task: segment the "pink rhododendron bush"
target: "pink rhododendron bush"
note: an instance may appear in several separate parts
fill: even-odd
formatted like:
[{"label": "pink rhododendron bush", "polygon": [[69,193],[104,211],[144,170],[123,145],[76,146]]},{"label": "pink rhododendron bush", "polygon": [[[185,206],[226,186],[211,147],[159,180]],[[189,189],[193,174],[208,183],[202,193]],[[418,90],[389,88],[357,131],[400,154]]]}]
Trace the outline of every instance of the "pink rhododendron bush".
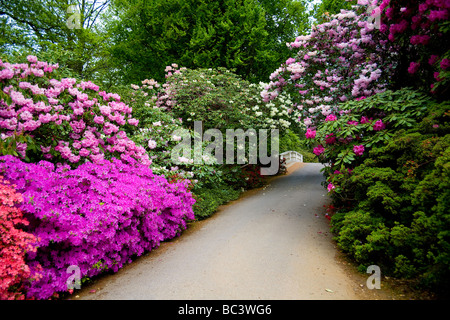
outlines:
[{"label": "pink rhododendron bush", "polygon": [[[450,1],[434,0],[418,1],[358,0],[351,11],[342,10],[339,14],[333,15],[324,23],[314,26],[310,35],[296,37],[294,42],[286,44],[294,54],[270,76],[271,83],[260,93],[265,101],[276,101],[282,93],[289,92],[295,106],[301,114],[297,121],[306,127],[305,137],[309,140],[314,153],[322,162],[331,165],[326,171],[327,179],[342,166],[356,167],[376,143],[391,140],[394,131],[406,124],[410,127],[413,116],[406,111],[409,105],[402,107],[403,114],[394,116],[387,111],[371,103],[362,110],[356,102],[378,95],[380,99],[387,99],[384,107],[388,108],[396,92],[390,91],[386,94],[392,98],[385,98],[385,90],[397,90],[408,86],[419,91],[404,93],[405,101],[417,99],[423,91],[430,94],[438,101],[448,100],[448,86],[450,61],[448,20],[450,7]],[[331,182],[328,186],[328,191],[340,191]]]},{"label": "pink rhododendron bush", "polygon": [[351,11],[342,10],[340,14],[331,16],[327,22],[313,27],[312,32],[305,36],[300,36],[286,46],[291,48],[293,55],[270,76],[270,83],[261,94],[265,101],[276,100],[281,92],[289,92],[295,107],[302,113],[298,120],[313,128],[322,121],[343,114],[338,105],[349,100],[360,100],[388,89],[396,89],[409,86],[433,92],[437,99],[449,98],[448,82],[450,73],[449,28],[448,22],[450,6],[450,2],[441,0],[412,1],[368,0],[359,0]]},{"label": "pink rhododendron bush", "polygon": [[35,164],[25,163],[13,156],[2,156],[0,160],[0,172],[5,178],[16,185],[16,190],[22,194],[23,202],[18,207],[30,223],[26,230],[38,239],[33,244],[37,250],[27,252],[26,261],[32,276],[25,284],[27,298],[47,299],[55,293],[68,291],[67,280],[73,273],[67,271],[71,265],[80,268],[82,280],[97,275],[106,270],[116,271],[132,259],[158,246],[161,241],[175,237],[186,227],[186,221],[194,218],[192,207],[195,201],[189,191],[187,180],[170,183],[163,177],[154,175],[148,167],[128,156],[127,163],[114,158],[110,161],[103,160],[96,163],[85,163],[72,170],[68,165],[56,166],[48,161],[41,161]]},{"label": "pink rhododendron bush", "polygon": [[389,57],[393,54],[389,51],[389,43],[376,28],[375,19],[367,10],[365,6],[360,6],[357,12],[344,11],[323,24],[315,26],[309,35],[297,37],[294,42],[286,44],[294,51],[294,56],[290,58],[270,76],[270,83],[261,94],[265,101],[276,100],[280,93],[285,91],[289,92],[293,100],[295,108],[300,111],[301,115],[298,120],[308,127],[313,127],[323,119],[332,119],[340,114],[339,103],[354,99],[362,99],[366,97],[386,90],[388,79],[395,65]]},{"label": "pink rhododendron bush", "polygon": [[340,109],[352,111],[333,121],[327,121],[318,126],[315,137],[321,148],[315,147],[320,161],[326,164],[324,171],[326,178],[324,182],[336,211],[331,213],[331,229],[340,248],[354,258],[364,273],[368,265],[377,264],[385,275],[405,279],[411,279],[412,283],[444,293],[448,292],[449,283],[450,259],[448,248],[450,241],[448,231],[450,227],[450,184],[448,167],[450,151],[449,101],[438,103],[425,94],[409,89],[401,89],[377,94],[360,101],[347,101]]},{"label": "pink rhododendron bush", "polygon": [[95,163],[105,158],[130,156],[144,164],[151,163],[143,147],[137,145],[128,138],[123,128],[127,126],[136,126],[139,122],[131,116],[132,108],[120,101],[120,95],[100,91],[98,86],[89,81],[79,81],[73,78],[63,78],[59,80],[53,78],[58,66],[39,61],[33,56],[28,56],[28,63],[12,64],[0,61],[0,126],[1,134],[0,149],[2,153],[16,155],[28,161],[38,161],[43,158],[54,163],[67,163],[73,166],[81,164],[88,160]]}]

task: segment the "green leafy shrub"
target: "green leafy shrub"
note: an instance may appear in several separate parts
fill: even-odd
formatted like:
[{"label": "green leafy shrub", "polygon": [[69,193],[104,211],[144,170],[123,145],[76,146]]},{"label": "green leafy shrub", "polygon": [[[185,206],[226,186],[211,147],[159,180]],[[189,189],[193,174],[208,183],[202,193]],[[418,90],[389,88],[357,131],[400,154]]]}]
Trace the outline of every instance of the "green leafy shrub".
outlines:
[{"label": "green leafy shrub", "polygon": [[163,108],[167,108],[175,116],[183,119],[187,127],[193,127],[193,121],[202,121],[205,130],[210,128],[219,129],[224,129],[245,128],[252,127],[254,115],[250,108],[255,105],[254,97],[258,95],[257,89],[250,86],[249,82],[243,80],[238,76],[232,72],[223,68],[215,69],[200,69],[194,70],[182,68],[179,73],[175,73],[168,78],[166,89],[159,98],[167,96],[161,105]]},{"label": "green leafy shrub", "polygon": [[[450,253],[450,178],[450,137],[449,130],[450,102],[438,103],[419,93],[408,89],[394,91],[388,91],[360,101],[352,101],[343,105],[343,110],[347,110],[338,120],[325,122],[317,130],[318,141],[328,147],[318,158],[327,165],[324,171],[329,192],[337,209],[331,220],[338,245],[364,267],[373,264],[379,265],[385,274],[401,278],[415,279],[421,284],[440,290],[449,287]],[[374,130],[375,123],[379,120],[384,124],[383,130]],[[325,142],[331,132],[336,139],[331,145]],[[355,146],[364,146],[364,152],[358,152]],[[364,117],[367,121],[359,121]]]},{"label": "green leafy shrub", "polygon": [[226,184],[222,183],[217,185],[206,187],[201,188],[194,191],[196,202],[193,207],[195,216],[198,220],[204,219],[210,216],[216,212],[218,207],[231,201],[238,199],[241,192],[232,188],[232,187]]}]

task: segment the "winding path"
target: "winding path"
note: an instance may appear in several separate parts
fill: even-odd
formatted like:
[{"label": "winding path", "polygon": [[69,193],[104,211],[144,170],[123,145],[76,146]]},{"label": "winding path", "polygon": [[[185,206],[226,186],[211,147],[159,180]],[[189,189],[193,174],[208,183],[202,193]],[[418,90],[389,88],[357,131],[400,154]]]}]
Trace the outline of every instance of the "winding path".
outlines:
[{"label": "winding path", "polygon": [[164,300],[179,299],[268,299],[359,299],[357,292],[359,288],[336,260],[337,251],[332,241],[323,206],[327,201],[326,192],[320,183],[323,177],[320,171],[321,165],[306,163],[284,176],[274,178],[268,186],[248,193],[242,198],[224,207],[212,217],[204,221],[194,223],[179,238],[163,244],[157,249],[122,269],[118,273],[100,278],[93,284],[79,291],[79,299],[99,299],[103,300],[126,299],[160,299]]}]

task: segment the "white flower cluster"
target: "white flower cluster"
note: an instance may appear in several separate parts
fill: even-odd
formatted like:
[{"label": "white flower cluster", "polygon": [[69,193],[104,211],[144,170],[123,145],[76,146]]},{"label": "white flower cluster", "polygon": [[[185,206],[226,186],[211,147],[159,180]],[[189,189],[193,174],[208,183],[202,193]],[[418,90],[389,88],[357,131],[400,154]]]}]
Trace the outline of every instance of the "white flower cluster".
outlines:
[{"label": "white flower cluster", "polygon": [[[299,110],[295,107],[291,98],[288,93],[283,92],[278,95],[276,99],[268,102],[263,102],[264,94],[261,94],[261,97],[256,98],[257,104],[251,109],[256,117],[260,119],[264,128],[281,129],[287,129],[294,123],[298,121],[300,114]],[[258,86],[258,88],[262,93],[269,84],[261,82],[257,85],[252,86]],[[266,118],[262,118],[265,113]]]}]

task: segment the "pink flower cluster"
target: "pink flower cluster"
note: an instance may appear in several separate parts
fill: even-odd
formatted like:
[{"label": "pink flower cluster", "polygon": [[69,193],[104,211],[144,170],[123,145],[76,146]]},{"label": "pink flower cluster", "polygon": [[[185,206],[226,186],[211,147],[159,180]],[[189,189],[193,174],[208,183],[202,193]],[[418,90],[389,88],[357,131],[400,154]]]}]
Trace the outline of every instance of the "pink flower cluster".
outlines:
[{"label": "pink flower cluster", "polygon": [[321,145],[319,145],[313,149],[313,153],[317,155],[318,156],[320,156],[325,150],[325,148]]},{"label": "pink flower cluster", "polygon": [[186,68],[181,68],[176,64],[172,64],[165,68],[166,76],[165,74],[166,82],[162,86],[156,81],[153,79],[147,79],[143,80],[141,86],[133,84],[130,86],[135,90],[140,90],[140,92],[136,92],[145,96],[149,96],[151,100],[149,100],[146,104],[147,107],[152,105],[163,110],[169,110],[178,103],[175,98],[176,94],[176,84],[172,80],[173,76],[177,74],[181,74]]},{"label": "pink flower cluster", "polygon": [[336,187],[331,183],[329,183],[327,187],[328,192],[332,192]]},{"label": "pink flower cluster", "polygon": [[[31,136],[36,147],[47,151],[42,153],[45,159],[64,163],[78,164],[88,161],[96,162],[112,156],[121,157],[130,156],[147,165],[152,164],[143,147],[135,145],[126,135],[122,128],[126,124],[137,126],[139,121],[131,117],[132,108],[120,101],[120,95],[99,91],[99,87],[90,81],[83,81],[79,82],[73,78],[54,79],[48,77],[58,66],[38,61],[36,57],[30,55],[27,60],[31,63],[15,64],[5,63],[0,60],[0,89],[8,96],[8,100],[0,99],[0,128],[4,133],[2,138],[12,143],[16,135],[25,134]],[[22,157],[26,156],[28,144],[22,144],[18,150]]]},{"label": "pink flower cluster", "polygon": [[311,130],[313,129],[308,128],[306,133],[305,135],[307,139],[314,139],[316,135],[316,130]]},{"label": "pink flower cluster", "polygon": [[361,156],[363,154],[365,149],[363,145],[354,145],[353,148],[353,152],[356,154],[354,155]]},{"label": "pink flower cluster", "polygon": [[331,133],[326,135],[325,140],[326,144],[330,145],[336,143],[337,140],[335,135],[333,134],[335,133]]},{"label": "pink flower cluster", "polygon": [[297,37],[294,42],[287,44],[296,54],[271,74],[269,84],[261,94],[265,101],[275,100],[281,91],[288,91],[296,100],[294,105],[302,114],[301,118],[306,126],[315,126],[326,117],[326,121],[334,121],[339,112],[338,104],[347,100],[365,98],[374,94],[385,91],[388,84],[388,76],[395,65],[385,58],[389,56],[389,43],[374,25],[373,20],[367,10],[368,1],[360,1],[356,12],[350,11],[343,11],[339,14],[335,15],[328,21],[314,27],[309,35]]},{"label": "pink flower cluster", "polygon": [[380,119],[376,121],[373,126],[373,130],[376,131],[380,131],[385,129],[385,125],[382,121],[381,119]]},{"label": "pink flower cluster", "polygon": [[[440,76],[434,76],[434,81],[431,85],[433,93],[435,85],[440,82],[448,80],[441,71],[446,69],[447,62],[444,56],[448,49],[446,46],[435,45],[442,42],[449,36],[441,28],[448,21],[450,14],[450,2],[447,0],[416,0],[404,2],[389,0],[383,0],[378,8],[382,15],[383,23],[387,25],[388,33],[388,39],[395,45],[403,41],[407,41],[413,46],[407,49],[411,57],[416,57],[416,61],[411,61],[407,69],[408,73],[414,75],[420,70],[428,71],[427,60],[433,67],[433,73],[439,72]],[[433,78],[422,74],[421,77],[428,80]]]}]

